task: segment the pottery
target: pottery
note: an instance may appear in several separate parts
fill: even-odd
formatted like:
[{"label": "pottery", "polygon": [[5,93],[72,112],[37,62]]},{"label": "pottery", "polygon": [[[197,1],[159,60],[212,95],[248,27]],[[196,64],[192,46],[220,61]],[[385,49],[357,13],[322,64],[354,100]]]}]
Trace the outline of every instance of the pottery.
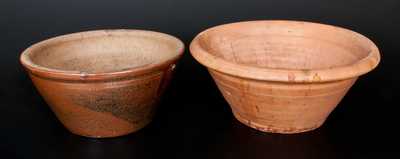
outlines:
[{"label": "pottery", "polygon": [[69,34],[57,37],[35,44],[24,51],[20,56],[20,60],[37,89],[55,114],[65,127],[73,133],[83,136],[97,138],[121,136],[141,129],[151,121],[158,101],[169,81],[176,63],[184,49],[183,43],[175,37],[165,34],[151,31],[137,30],[99,30]]},{"label": "pottery", "polygon": [[380,60],[378,48],[367,38],[355,32],[343,28],[327,25],[308,22],[271,20],[273,21],[254,21],[233,23],[214,27],[206,30],[197,35],[190,45],[190,52],[196,60],[207,67],[222,94],[229,104],[235,117],[242,123],[259,131],[278,133],[298,133],[312,130],[321,126],[331,112],[337,105],[359,76],[369,72],[377,66]]}]

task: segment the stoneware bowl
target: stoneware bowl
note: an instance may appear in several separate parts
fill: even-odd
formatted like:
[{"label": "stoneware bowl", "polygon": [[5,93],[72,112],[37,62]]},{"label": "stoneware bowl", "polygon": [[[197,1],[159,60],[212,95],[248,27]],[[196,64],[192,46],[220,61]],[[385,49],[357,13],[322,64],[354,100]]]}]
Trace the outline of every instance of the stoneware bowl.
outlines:
[{"label": "stoneware bowl", "polygon": [[121,136],[139,130],[151,121],[158,100],[169,81],[176,62],[183,52],[184,46],[182,42],[173,36],[157,32],[138,30],[101,30],[77,33],[56,37],[36,44],[25,50],[20,57],[21,62],[28,72],[31,79],[39,92],[59,119],[72,133],[84,136],[97,138]]},{"label": "stoneware bowl", "polygon": [[380,60],[379,51],[373,42],[358,33],[345,29],[328,25],[307,22],[291,21],[250,21],[223,25],[211,28],[197,35],[190,45],[191,53],[197,61],[206,66],[226,100],[230,105],[234,115],[240,122],[260,131],[280,133],[296,133],[308,131],[315,129],[322,125],[330,113],[337,105],[359,76],[369,72],[377,66]]}]

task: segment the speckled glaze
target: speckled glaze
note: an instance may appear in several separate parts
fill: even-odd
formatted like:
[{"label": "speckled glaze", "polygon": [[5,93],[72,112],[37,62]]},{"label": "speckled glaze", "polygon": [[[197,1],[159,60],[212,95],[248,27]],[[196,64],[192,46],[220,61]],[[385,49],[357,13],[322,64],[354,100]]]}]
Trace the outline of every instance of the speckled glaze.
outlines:
[{"label": "speckled glaze", "polygon": [[121,136],[141,129],[151,121],[158,101],[170,80],[175,64],[183,52],[184,47],[181,41],[169,35],[157,32],[138,30],[99,30],[70,34],[43,41],[28,48],[22,54],[20,60],[27,71],[37,89],[64,126],[73,133],[83,136],[99,138]]},{"label": "speckled glaze", "polygon": [[277,133],[298,133],[312,130],[321,126],[332,111],[359,77],[375,68],[380,60],[378,48],[367,38],[355,32],[345,29],[328,25],[297,21],[277,21],[255,21],[232,23],[211,28],[199,34],[192,42],[190,48],[192,54],[197,61],[206,66],[224,97],[230,105],[234,115],[239,121],[248,126],[261,131]]}]

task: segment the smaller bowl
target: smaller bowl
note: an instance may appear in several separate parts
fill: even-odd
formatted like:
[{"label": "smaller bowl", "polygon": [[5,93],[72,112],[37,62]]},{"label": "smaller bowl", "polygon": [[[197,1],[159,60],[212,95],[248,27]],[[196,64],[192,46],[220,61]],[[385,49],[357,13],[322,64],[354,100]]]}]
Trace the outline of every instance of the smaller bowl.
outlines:
[{"label": "smaller bowl", "polygon": [[169,81],[176,62],[183,53],[184,45],[179,39],[169,35],[152,31],[136,30],[100,30],[69,34],[57,37],[35,44],[24,51],[20,57],[20,61],[26,69],[36,88],[65,127],[73,133],[83,136],[99,138],[121,136],[139,130],[150,122],[154,113],[155,107],[162,93]]},{"label": "smaller bowl", "polygon": [[328,25],[307,22],[293,21],[253,21],[228,24],[210,28],[196,36],[189,47],[195,59],[207,67],[223,95],[230,105],[235,117],[241,122],[260,131],[282,133],[297,133],[312,130],[321,126],[329,114],[337,105],[359,76],[369,72],[377,66],[380,60],[378,48],[367,38],[355,32],[345,29]]}]

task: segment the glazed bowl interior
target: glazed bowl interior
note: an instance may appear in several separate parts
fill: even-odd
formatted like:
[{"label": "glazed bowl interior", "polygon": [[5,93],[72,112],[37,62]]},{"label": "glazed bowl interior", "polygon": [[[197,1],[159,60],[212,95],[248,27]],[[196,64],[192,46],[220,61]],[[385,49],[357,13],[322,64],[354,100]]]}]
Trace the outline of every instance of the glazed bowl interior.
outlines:
[{"label": "glazed bowl interior", "polygon": [[47,40],[32,46],[24,52],[21,58],[22,62],[33,67],[50,70],[67,71],[77,71],[91,74],[115,72],[136,68],[148,65],[161,63],[176,57],[183,51],[183,44],[177,39],[166,34],[151,31],[131,30],[104,30],[102,31],[92,31],[72,34],[61,36]]},{"label": "glazed bowl interior", "polygon": [[376,67],[380,60],[379,50],[374,43],[364,36],[360,34],[347,29],[328,25],[309,22],[277,20],[266,20],[264,21],[252,21],[232,23],[218,26],[208,29],[199,34],[192,42],[190,48],[191,52],[195,59],[210,69],[236,76],[253,79],[283,82],[325,82],[353,78],[366,73]]},{"label": "glazed bowl interior", "polygon": [[360,42],[361,39],[355,34],[348,34],[340,30],[328,27],[322,27],[318,25],[313,25],[297,23],[290,25],[278,24],[270,25],[250,24],[252,23],[242,24],[236,24],[223,26],[213,29],[199,37],[200,44],[207,52],[230,62],[240,64],[256,67],[282,69],[322,69],[331,68],[353,64],[368,56],[371,47],[365,43]]}]

